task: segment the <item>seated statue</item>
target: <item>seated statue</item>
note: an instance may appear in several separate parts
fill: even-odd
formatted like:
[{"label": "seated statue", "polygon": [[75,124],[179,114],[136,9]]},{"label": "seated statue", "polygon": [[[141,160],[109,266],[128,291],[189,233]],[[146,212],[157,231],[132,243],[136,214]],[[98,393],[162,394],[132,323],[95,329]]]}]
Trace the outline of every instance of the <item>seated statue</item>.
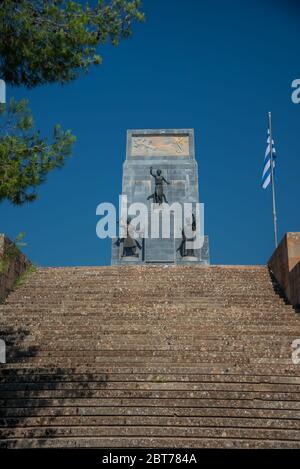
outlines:
[{"label": "seated statue", "polygon": [[123,246],[123,252],[121,257],[139,257],[139,255],[136,251],[137,248],[141,249],[141,245],[139,243],[133,236],[134,230],[131,224],[131,220],[129,219],[127,220],[126,229],[126,236],[122,238],[118,238],[118,239],[115,244],[119,247],[122,242]]},{"label": "seated statue", "polygon": [[195,253],[194,248],[187,248],[187,242],[192,242],[196,240],[196,223],[195,215],[193,213],[192,215],[192,223],[190,227],[192,231],[195,235],[192,235],[192,237],[187,238],[184,229],[182,229],[182,240],[180,245],[177,250],[178,251],[180,252],[181,257],[195,257]]}]

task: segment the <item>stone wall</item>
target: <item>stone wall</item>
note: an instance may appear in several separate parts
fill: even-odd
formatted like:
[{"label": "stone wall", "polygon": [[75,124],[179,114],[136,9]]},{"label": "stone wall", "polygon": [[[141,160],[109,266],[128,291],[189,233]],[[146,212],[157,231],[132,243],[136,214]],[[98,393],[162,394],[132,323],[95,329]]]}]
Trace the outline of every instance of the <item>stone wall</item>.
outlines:
[{"label": "stone wall", "polygon": [[16,281],[21,274],[30,266],[30,262],[22,252],[17,249],[14,245],[4,234],[0,234],[0,303],[4,301],[4,300],[12,289]]},{"label": "stone wall", "polygon": [[268,263],[269,268],[284,291],[286,296],[290,303],[296,306],[300,305],[300,233],[287,233],[281,241]]},{"label": "stone wall", "polygon": [[290,288],[293,293],[293,303],[295,306],[300,307],[300,263],[299,261],[291,271],[290,274]]}]

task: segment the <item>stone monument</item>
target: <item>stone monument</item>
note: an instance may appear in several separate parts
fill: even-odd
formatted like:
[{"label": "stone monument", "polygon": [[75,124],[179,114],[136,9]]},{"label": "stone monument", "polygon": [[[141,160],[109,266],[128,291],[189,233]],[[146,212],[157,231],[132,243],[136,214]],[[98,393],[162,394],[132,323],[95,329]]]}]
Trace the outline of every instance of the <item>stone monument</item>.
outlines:
[{"label": "stone monument", "polygon": [[[127,197],[127,206],[134,204],[145,204],[148,209],[148,219],[149,235],[145,236],[143,230],[133,238],[130,217],[122,222],[125,228],[124,236],[112,240],[112,265],[126,264],[130,263],[137,264],[157,263],[162,264],[189,264],[194,263],[209,264],[209,246],[208,237],[204,235],[204,241],[199,248],[188,247],[188,241],[195,239],[198,228],[196,221],[195,211],[199,202],[198,183],[198,170],[194,150],[194,133],[193,129],[148,130],[127,130],[127,144],[126,159],[123,166],[122,195]],[[192,208],[192,213],[190,217],[182,218],[180,233],[175,229],[174,220],[175,214],[172,209],[174,202],[182,206],[189,204]],[[171,220],[169,237],[165,237],[162,231],[162,219],[168,212]],[[152,237],[152,231],[156,231],[158,236]]]}]

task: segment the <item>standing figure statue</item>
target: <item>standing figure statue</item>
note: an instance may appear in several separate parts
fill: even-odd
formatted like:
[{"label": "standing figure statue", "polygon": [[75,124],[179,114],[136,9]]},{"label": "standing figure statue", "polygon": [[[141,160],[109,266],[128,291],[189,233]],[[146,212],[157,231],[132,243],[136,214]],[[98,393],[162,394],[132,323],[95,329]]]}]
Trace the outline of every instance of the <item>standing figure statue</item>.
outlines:
[{"label": "standing figure statue", "polygon": [[122,242],[123,244],[123,252],[121,257],[139,257],[138,253],[136,251],[137,246],[141,250],[141,246],[137,240],[133,237],[134,233],[134,229],[131,224],[131,221],[128,217],[126,225],[126,236],[122,238],[118,238],[118,239],[115,244],[119,247]]},{"label": "standing figure statue", "polygon": [[182,231],[182,240],[180,245],[177,250],[178,251],[179,251],[181,256],[184,257],[195,257],[195,255],[194,248],[187,248],[187,242],[191,242],[195,241],[196,237],[196,221],[195,216],[196,215],[192,214],[192,221],[191,225],[189,222],[189,232],[191,229],[192,235],[192,237],[187,237],[183,228]]},{"label": "standing figure statue", "polygon": [[163,202],[168,203],[166,197],[163,191],[163,184],[164,182],[169,185],[171,184],[162,176],[161,171],[160,169],[157,169],[156,174],[152,172],[152,167],[150,167],[150,172],[151,176],[153,176],[155,180],[155,192],[146,199],[148,200],[152,198],[154,201],[154,203],[158,203],[160,206]]}]

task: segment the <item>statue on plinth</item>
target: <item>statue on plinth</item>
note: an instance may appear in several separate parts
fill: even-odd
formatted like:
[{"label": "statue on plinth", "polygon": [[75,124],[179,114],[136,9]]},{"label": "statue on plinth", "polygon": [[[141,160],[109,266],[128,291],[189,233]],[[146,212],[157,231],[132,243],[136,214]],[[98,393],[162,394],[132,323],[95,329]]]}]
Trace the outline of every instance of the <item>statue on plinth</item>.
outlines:
[{"label": "statue on plinth", "polygon": [[191,232],[193,233],[191,237],[187,237],[184,228],[182,230],[182,240],[180,245],[177,250],[178,251],[180,252],[181,257],[195,257],[195,253],[194,248],[187,248],[187,242],[194,242],[196,239],[196,221],[195,216],[196,215],[192,214],[192,223],[189,223],[188,228],[189,226],[189,233]]},{"label": "statue on plinth", "polygon": [[119,247],[122,242],[123,246],[123,252],[121,257],[139,257],[139,255],[136,251],[137,248],[141,249],[142,248],[139,242],[134,238],[134,234],[135,230],[131,224],[131,221],[128,217],[127,221],[125,231],[126,229],[126,236],[122,238],[118,238],[118,239],[115,244]]},{"label": "statue on plinth", "polygon": [[164,182],[169,185],[171,184],[164,178],[161,173],[162,173],[160,169],[157,169],[156,174],[152,171],[153,167],[150,167],[150,173],[153,178],[154,176],[155,182],[155,192],[148,197],[147,200],[153,199],[155,203],[161,205],[163,202],[168,203],[166,199],[166,197],[163,191],[163,184]]}]

